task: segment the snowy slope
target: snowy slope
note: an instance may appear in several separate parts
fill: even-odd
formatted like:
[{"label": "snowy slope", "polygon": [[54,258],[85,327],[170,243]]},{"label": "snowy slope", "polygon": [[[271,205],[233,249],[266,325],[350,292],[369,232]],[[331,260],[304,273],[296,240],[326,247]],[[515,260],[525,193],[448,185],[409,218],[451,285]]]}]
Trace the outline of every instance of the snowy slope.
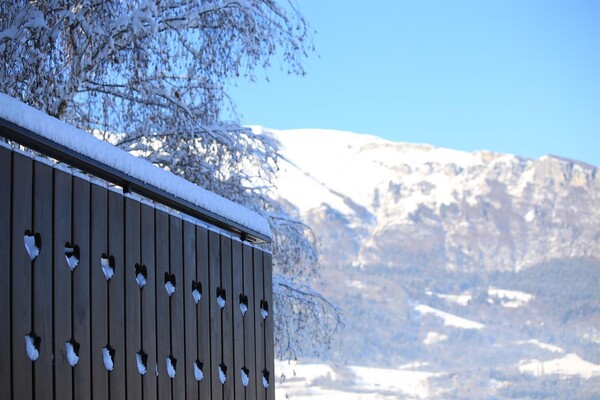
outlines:
[{"label": "snowy slope", "polygon": [[[481,165],[480,157],[466,152],[437,148],[431,146],[391,142],[374,136],[327,130],[299,130],[271,131],[281,144],[281,150],[286,162],[282,163],[282,173],[278,182],[279,193],[283,198],[292,199],[304,211],[317,207],[323,202],[329,202],[342,211],[353,212],[341,204],[344,198],[349,198],[372,213],[376,213],[378,206],[374,203],[376,191],[389,187],[390,183],[400,183],[398,177],[410,177],[402,182],[403,186],[419,185],[419,172],[431,173],[432,163],[449,165],[453,168],[467,168]],[[453,200],[452,192],[459,182],[448,181],[442,171],[429,177],[437,186],[437,190],[427,195],[420,191],[411,191],[409,197],[403,201],[405,215],[414,210],[422,201],[428,201],[438,204],[450,204]],[[304,174],[302,184],[297,180]],[[306,191],[304,185],[309,185],[311,190]],[[329,193],[322,197],[325,191]]]},{"label": "snowy slope", "polygon": [[419,305],[415,307],[415,310],[424,315],[430,314],[435,316],[443,320],[444,325],[449,326],[456,327],[462,329],[474,329],[478,330],[482,329],[486,326],[480,323],[456,316],[446,312],[441,311],[431,307],[424,305]]}]

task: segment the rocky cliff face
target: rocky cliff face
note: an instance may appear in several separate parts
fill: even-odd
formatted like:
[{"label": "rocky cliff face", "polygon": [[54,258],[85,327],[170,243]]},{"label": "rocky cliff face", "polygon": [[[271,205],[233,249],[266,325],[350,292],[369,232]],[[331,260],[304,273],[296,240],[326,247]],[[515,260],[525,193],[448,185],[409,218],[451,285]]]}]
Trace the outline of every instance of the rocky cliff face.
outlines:
[{"label": "rocky cliff face", "polygon": [[600,254],[600,174],[596,167],[575,161],[549,156],[531,160],[509,155],[481,152],[468,153],[424,145],[390,142],[371,136],[329,131],[274,132],[281,144],[284,157],[279,178],[279,195],[288,200],[315,229],[321,239],[325,260],[329,263],[350,263],[363,266],[380,264],[402,268],[441,268],[451,270],[517,270],[555,258],[596,256]]}]

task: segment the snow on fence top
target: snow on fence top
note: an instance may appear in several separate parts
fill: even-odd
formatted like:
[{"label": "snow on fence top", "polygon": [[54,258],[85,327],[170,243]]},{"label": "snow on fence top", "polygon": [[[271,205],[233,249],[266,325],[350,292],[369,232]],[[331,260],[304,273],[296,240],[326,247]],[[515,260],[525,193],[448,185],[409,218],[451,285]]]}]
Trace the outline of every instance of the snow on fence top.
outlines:
[{"label": "snow on fence top", "polygon": [[101,166],[118,171],[122,182],[133,183],[137,181],[149,186],[148,190],[134,190],[141,194],[166,192],[165,193],[192,205],[184,208],[196,210],[212,223],[216,222],[243,234],[253,236],[262,241],[270,241],[271,231],[266,219],[254,212],[238,204],[226,199],[173,174],[106,142],[102,141],[87,133],[0,92],[0,118],[26,130],[30,131],[50,141],[73,151],[78,155],[87,157]]}]

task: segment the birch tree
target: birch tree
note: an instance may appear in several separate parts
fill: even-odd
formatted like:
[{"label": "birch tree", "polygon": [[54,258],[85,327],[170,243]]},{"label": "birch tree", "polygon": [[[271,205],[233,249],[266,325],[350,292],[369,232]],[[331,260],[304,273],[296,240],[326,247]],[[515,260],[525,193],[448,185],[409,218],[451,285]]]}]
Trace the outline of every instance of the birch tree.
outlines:
[{"label": "birch tree", "polygon": [[310,286],[319,271],[314,239],[305,224],[289,217],[269,194],[277,167],[277,144],[270,137],[239,126],[239,122],[225,120],[224,116],[235,115],[235,108],[224,87],[234,79],[256,79],[256,74],[270,67],[273,59],[281,60],[280,66],[292,74],[304,75],[303,61],[313,49],[308,25],[292,0],[146,0],[132,1],[110,0],[46,0],[0,0],[0,90],[56,117],[108,140],[206,188],[258,211],[270,220],[274,234],[273,251],[277,349],[280,356],[295,357],[301,343],[327,344],[339,319],[336,309]]}]

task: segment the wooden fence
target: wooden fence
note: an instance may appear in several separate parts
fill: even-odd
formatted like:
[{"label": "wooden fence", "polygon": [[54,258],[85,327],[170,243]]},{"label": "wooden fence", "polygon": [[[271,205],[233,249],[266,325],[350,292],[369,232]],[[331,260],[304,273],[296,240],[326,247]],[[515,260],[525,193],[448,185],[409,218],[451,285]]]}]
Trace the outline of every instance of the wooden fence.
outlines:
[{"label": "wooden fence", "polygon": [[[0,399],[274,399],[271,255],[255,245],[200,220],[155,204],[137,195],[122,192],[104,181],[31,155],[3,144],[0,150]],[[4,124],[0,132],[15,134]]]}]

